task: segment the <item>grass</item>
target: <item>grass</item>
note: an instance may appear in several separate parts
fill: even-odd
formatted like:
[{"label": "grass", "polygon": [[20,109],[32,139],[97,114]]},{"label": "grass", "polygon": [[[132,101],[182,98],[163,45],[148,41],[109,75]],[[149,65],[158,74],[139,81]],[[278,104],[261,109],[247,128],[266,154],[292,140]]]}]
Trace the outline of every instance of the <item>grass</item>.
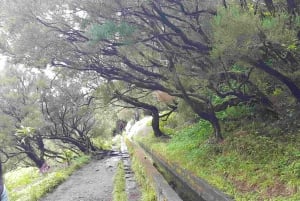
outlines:
[{"label": "grass", "polygon": [[85,164],[88,163],[90,158],[87,156],[81,156],[72,162],[70,166],[55,170],[44,175],[40,174],[38,168],[33,167],[23,168],[18,169],[14,171],[9,172],[5,174],[5,183],[7,188],[9,192],[9,197],[11,201],[37,201],[47,193],[50,192],[61,183],[67,179],[73,172]]},{"label": "grass", "polygon": [[110,140],[103,139],[99,137],[95,138],[93,138],[91,139],[94,145],[99,148],[102,149],[107,150],[111,149],[112,143],[112,141]]},{"label": "grass", "polygon": [[132,147],[127,143],[129,154],[130,152],[132,163],[132,170],[133,170],[135,174],[135,178],[139,185],[140,185],[140,189],[142,194],[141,199],[141,201],[157,201],[157,198],[156,193],[152,184],[147,176],[146,176],[144,167],[134,155],[134,151]]},{"label": "grass", "polygon": [[125,174],[124,170],[124,166],[122,161],[121,160],[118,164],[118,166],[116,174],[114,178],[114,182],[113,199],[115,201],[127,201],[128,199],[127,200],[126,187]]},{"label": "grass", "polygon": [[245,200],[249,201],[253,200],[292,201],[300,200],[300,143],[299,134],[291,135],[283,139],[279,137],[270,137],[259,135],[255,132],[239,130],[232,133],[225,133],[225,139],[223,143],[217,144],[210,143],[210,138],[212,131],[210,126],[207,122],[201,121],[198,123],[183,129],[174,134],[170,141],[161,141],[152,137],[138,139],[168,160],[190,171],[200,177],[206,180],[211,184],[237,200]]}]

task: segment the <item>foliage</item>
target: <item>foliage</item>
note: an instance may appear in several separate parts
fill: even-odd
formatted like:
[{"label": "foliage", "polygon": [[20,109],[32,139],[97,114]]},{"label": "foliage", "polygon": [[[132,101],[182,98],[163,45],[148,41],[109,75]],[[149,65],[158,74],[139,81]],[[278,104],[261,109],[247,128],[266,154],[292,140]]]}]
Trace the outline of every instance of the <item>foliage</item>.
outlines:
[{"label": "foliage", "polygon": [[143,171],[143,166],[139,163],[137,159],[133,157],[132,162],[132,167],[135,173],[135,176],[137,181],[141,186],[142,196],[141,201],[155,201],[157,200],[155,191],[153,187],[149,181],[145,176],[144,169]]},{"label": "foliage", "polygon": [[[117,119],[117,110],[114,108],[110,106],[109,106],[95,110],[95,119],[97,120],[97,124],[94,125],[91,131],[92,134],[91,134],[94,139],[95,140],[99,139],[100,141],[103,140],[105,141],[107,139],[109,140],[111,138]],[[98,103],[95,104],[100,105],[102,104],[97,102]],[[99,146],[101,144],[100,142]]]},{"label": "foliage", "polygon": [[124,167],[123,162],[119,161],[117,171],[114,177],[114,182],[113,199],[115,201],[127,201],[126,187],[125,176]]},{"label": "foliage", "polygon": [[214,42],[214,48],[211,55],[215,58],[221,57],[230,58],[237,56],[239,57],[248,53],[252,46],[253,48],[260,43],[258,36],[259,31],[258,27],[259,21],[259,16],[253,14],[248,12],[241,9],[237,6],[233,6],[229,9],[221,8],[218,11],[218,15],[215,16],[212,22],[213,33],[215,41]]},{"label": "foliage", "polygon": [[243,105],[239,105],[237,106],[229,107],[223,111],[219,112],[218,113],[217,115],[219,119],[224,120],[229,120],[247,118],[254,114],[254,108],[253,106]]},{"label": "foliage", "polygon": [[[213,126],[216,138],[223,139],[215,113],[223,110],[229,106],[256,101],[263,107],[271,106],[271,102],[267,101],[270,94],[265,88],[271,78],[276,78],[276,88],[282,88],[283,94],[293,98],[300,99],[298,95],[300,90],[297,84],[298,63],[298,39],[299,15],[293,15],[288,9],[276,9],[273,14],[268,5],[250,2],[245,5],[238,4],[233,1],[222,7],[217,5],[216,1],[205,2],[184,0],[179,2],[161,1],[137,1],[85,2],[69,1],[64,3],[57,1],[48,4],[31,2],[25,5],[22,1],[18,0],[13,2],[6,2],[2,5],[1,14],[6,17],[2,24],[8,30],[2,34],[10,42],[4,50],[13,55],[12,61],[33,67],[49,66],[62,67],[81,71],[83,76],[89,76],[93,72],[101,78],[90,78],[98,83],[84,82],[79,84],[87,84],[98,91],[93,94],[100,94],[104,96],[102,102],[107,104],[113,100],[116,91],[124,93],[134,100],[142,100],[148,104],[153,103],[147,95],[152,91],[160,91],[174,96],[189,107],[178,107],[186,115],[190,117],[194,115],[210,122]],[[112,91],[107,90],[111,85],[115,85]],[[23,12],[15,11],[22,6],[27,9],[19,9]],[[264,62],[272,60],[272,65]],[[200,12],[199,7],[207,8]],[[289,2],[281,3],[286,7]]]},{"label": "foliage", "polygon": [[143,166],[134,155],[134,152],[132,147],[128,146],[128,149],[131,156],[131,162],[132,168],[135,174],[135,178],[139,184],[142,192],[142,196],[141,201],[156,201],[157,199],[156,193],[153,186],[149,180],[150,179],[146,177],[145,171]]},{"label": "foliage", "polygon": [[117,24],[111,21],[106,21],[106,22],[100,25],[101,24],[92,24],[89,30],[89,33],[91,37],[94,42],[97,42],[103,39],[113,39],[119,37],[128,37],[130,36],[134,33],[135,29],[136,28],[126,22],[122,22],[119,24]]},{"label": "foliage", "polygon": [[247,132],[248,131],[235,130],[233,134],[226,136],[224,143],[217,143],[211,142],[208,134],[211,130],[210,126],[203,121],[188,128],[183,129],[177,132],[169,142],[150,139],[140,139],[152,149],[156,152],[161,154],[167,158],[168,162],[175,163],[183,168],[188,170],[200,177],[206,180],[212,185],[220,189],[231,196],[236,200],[270,200],[296,200],[300,197],[299,190],[299,158],[300,148],[299,133],[290,136],[270,137]]},{"label": "foliage", "polygon": [[[43,84],[42,98],[37,93],[41,88],[29,81],[19,84],[12,84],[19,79],[23,80],[24,76],[1,80],[7,86],[1,86],[2,113],[9,113],[9,123],[9,127],[24,125],[37,129],[42,128],[43,134],[55,133],[86,140],[112,133],[114,115],[110,115],[110,108],[105,112],[100,109],[96,118],[94,108],[90,109],[86,105],[97,99],[97,108],[110,104],[119,105],[120,101],[113,101],[117,93],[135,103],[137,107],[141,107],[140,100],[148,104],[154,104],[149,95],[151,91],[160,90],[179,99],[178,112],[170,117],[170,121],[162,124],[161,129],[174,136],[167,147],[163,147],[165,142],[153,144],[172,157],[182,154],[187,154],[185,165],[193,170],[199,165],[215,171],[198,173],[212,176],[214,184],[225,185],[221,176],[214,177],[212,173],[227,172],[222,166],[233,161],[246,161],[246,166],[238,167],[256,171],[254,162],[270,163],[264,155],[272,154],[269,149],[276,153],[285,149],[270,136],[283,136],[282,143],[288,139],[288,135],[299,129],[297,112],[300,100],[299,73],[299,1],[273,1],[281,4],[272,11],[269,5],[272,1],[265,1],[265,4],[249,2],[247,6],[234,3],[217,7],[215,1],[204,2],[198,1],[114,1],[102,1],[98,3],[91,1],[80,2],[76,1],[25,2],[17,0],[2,2],[0,12],[3,17],[1,37],[8,42],[0,45],[2,50],[12,56],[11,61],[30,67],[40,67],[51,66],[79,70],[90,82],[79,79],[72,73],[68,74],[73,79],[66,79],[66,73],[48,82],[52,89],[47,89],[47,85]],[[247,129],[247,137],[227,138],[223,144],[216,144],[208,136],[213,130],[219,141],[223,140],[220,128],[220,120],[224,131],[233,131]],[[176,130],[194,122],[196,117],[208,120],[213,127],[208,126],[207,122],[175,132]],[[241,182],[247,186],[253,179],[236,180],[232,175],[227,175],[234,185]],[[297,174],[299,163],[293,161],[285,167],[290,167],[293,174]],[[6,140],[17,136],[10,136],[8,125],[1,125]],[[225,144],[236,152],[224,156]],[[89,125],[83,136],[79,130],[85,125]],[[42,115],[38,110],[42,106],[48,115]],[[78,118],[86,120],[78,124],[73,124]],[[91,96],[85,96],[93,89],[97,91]],[[82,151],[91,145],[82,143]],[[290,9],[291,2],[295,3],[293,13]],[[252,190],[261,186],[254,182]],[[260,149],[264,156],[256,156]],[[228,187],[229,192],[235,192],[234,188]],[[253,196],[257,198],[257,193],[252,193],[249,198]],[[266,178],[266,186],[271,181]],[[97,76],[90,77],[93,71]],[[141,30],[135,36],[136,29]],[[272,156],[273,161],[277,161],[276,157]],[[63,126],[54,132],[59,125]],[[230,144],[228,138],[235,143]],[[133,36],[136,42],[132,44]],[[262,192],[269,191],[263,188]]]},{"label": "foliage", "polygon": [[[263,42],[268,41],[280,44],[291,50],[296,50],[295,43],[297,40],[297,30],[293,28],[289,28],[287,25],[290,19],[290,15],[285,12],[281,12],[273,16],[269,16],[263,17],[253,12],[241,9],[239,6],[231,5],[229,9],[222,8],[218,9],[218,14],[213,18],[212,24],[215,42],[214,43],[214,49],[212,52],[212,56],[216,58],[221,57],[228,59],[234,56],[240,57],[244,55],[250,55],[254,56],[257,55],[256,51],[261,47]],[[299,26],[298,21],[299,16],[296,17],[294,26]]]},{"label": "foliage", "polygon": [[91,140],[94,145],[98,148],[100,149],[107,150],[111,149],[112,144],[111,140],[104,139],[100,137],[95,137],[97,138],[92,138]]},{"label": "foliage", "polygon": [[[162,131],[166,134],[170,135],[174,135],[175,134],[177,129],[181,129],[192,124],[196,121],[197,121],[198,117],[187,104],[183,101],[179,101],[176,111],[175,111],[170,115],[166,118],[166,117],[161,118],[160,121],[160,126]],[[165,111],[160,114],[160,115],[164,115],[165,114],[169,112],[167,111]]]},{"label": "foliage", "polygon": [[29,127],[25,127],[21,126],[21,128],[16,130],[16,135],[22,137],[22,136],[24,137],[28,136],[32,137],[33,133],[34,135],[35,129],[36,128]]},{"label": "foliage", "polygon": [[38,200],[47,193],[50,192],[61,183],[67,179],[74,171],[89,161],[89,156],[82,156],[71,162],[71,166],[58,169],[54,170],[49,173],[44,175],[40,174],[38,168],[34,167],[22,168],[9,172],[4,175],[6,187],[8,188],[10,200],[15,201],[31,201]]},{"label": "foliage", "polygon": [[4,175],[6,181],[5,182],[6,186],[8,189],[19,188],[19,187],[28,185],[38,178],[40,177],[38,168],[34,167],[30,167],[26,168],[23,168],[12,171],[9,172]]},{"label": "foliage", "polygon": [[65,160],[69,166],[70,164],[72,159],[75,157],[74,152],[73,152],[70,150],[66,149],[62,151],[63,153],[63,158],[64,156]]}]

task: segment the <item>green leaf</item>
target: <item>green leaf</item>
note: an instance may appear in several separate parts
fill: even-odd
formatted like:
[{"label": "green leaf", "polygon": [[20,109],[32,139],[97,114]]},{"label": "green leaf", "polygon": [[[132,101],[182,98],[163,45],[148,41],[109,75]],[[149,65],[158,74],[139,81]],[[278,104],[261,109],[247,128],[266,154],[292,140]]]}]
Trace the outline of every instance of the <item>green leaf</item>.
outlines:
[{"label": "green leaf", "polygon": [[34,134],[35,130],[35,128],[29,127],[23,127],[23,125],[21,129],[17,129],[16,131],[16,135],[19,136],[25,136],[23,137],[28,136],[32,136]]}]

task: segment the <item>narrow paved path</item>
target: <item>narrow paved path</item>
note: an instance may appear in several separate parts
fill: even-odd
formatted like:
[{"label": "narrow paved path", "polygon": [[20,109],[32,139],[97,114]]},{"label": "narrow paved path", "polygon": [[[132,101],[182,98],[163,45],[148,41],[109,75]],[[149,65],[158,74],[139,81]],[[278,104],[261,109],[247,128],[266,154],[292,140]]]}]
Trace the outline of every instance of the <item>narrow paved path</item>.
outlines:
[{"label": "narrow paved path", "polygon": [[39,201],[112,201],[113,183],[113,179],[117,168],[117,164],[120,159],[119,155],[114,157],[108,158],[100,160],[94,160],[90,163],[74,173],[70,178],[59,186],[53,192],[49,194],[44,198]]}]

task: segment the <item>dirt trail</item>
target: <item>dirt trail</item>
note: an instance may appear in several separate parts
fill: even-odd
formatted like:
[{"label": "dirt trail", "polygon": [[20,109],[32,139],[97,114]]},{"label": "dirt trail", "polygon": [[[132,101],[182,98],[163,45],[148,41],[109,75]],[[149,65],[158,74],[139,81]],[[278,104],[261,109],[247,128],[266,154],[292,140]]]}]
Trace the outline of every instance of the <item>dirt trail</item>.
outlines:
[{"label": "dirt trail", "polygon": [[117,166],[118,161],[121,159],[118,155],[113,157],[100,160],[94,160],[84,167],[77,171],[63,183],[54,190],[54,191],[43,198],[39,201],[112,201],[113,183],[113,178],[115,174]]}]

